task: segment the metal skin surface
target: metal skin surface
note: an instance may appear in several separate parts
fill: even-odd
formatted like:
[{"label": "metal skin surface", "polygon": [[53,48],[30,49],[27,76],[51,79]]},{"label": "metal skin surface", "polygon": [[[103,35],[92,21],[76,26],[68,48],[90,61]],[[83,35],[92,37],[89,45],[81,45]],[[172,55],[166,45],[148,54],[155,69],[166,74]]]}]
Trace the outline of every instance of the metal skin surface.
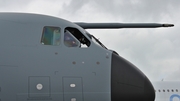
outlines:
[{"label": "metal skin surface", "polygon": [[[33,14],[17,13],[0,13],[0,101],[43,101],[41,100],[50,101],[131,101],[154,101],[154,89],[151,83],[145,75],[136,67],[118,55],[113,52],[94,43],[91,39],[86,33],[84,29],[77,25],[68,21],[58,18],[42,15]],[[64,43],[64,35],[65,29],[70,27],[76,29],[89,40],[90,44],[89,47],[84,48],[80,47],[67,47]],[[42,33],[45,26],[51,26],[60,28],[60,41],[59,45],[46,45],[41,42]]]}]

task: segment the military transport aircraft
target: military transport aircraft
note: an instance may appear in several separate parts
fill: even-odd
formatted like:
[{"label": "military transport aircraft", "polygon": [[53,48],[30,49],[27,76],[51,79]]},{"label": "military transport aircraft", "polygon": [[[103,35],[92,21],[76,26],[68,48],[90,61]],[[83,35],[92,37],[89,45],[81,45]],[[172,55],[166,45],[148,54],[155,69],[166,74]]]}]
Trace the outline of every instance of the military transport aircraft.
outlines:
[{"label": "military transport aircraft", "polygon": [[91,34],[84,29],[117,28],[145,28],[168,27],[174,26],[171,24],[144,23],[78,23],[74,23],[58,18],[44,15],[21,13],[0,13],[0,101],[76,101],[154,101],[155,97],[154,89],[148,78],[136,67],[113,51],[109,50],[97,39]]}]

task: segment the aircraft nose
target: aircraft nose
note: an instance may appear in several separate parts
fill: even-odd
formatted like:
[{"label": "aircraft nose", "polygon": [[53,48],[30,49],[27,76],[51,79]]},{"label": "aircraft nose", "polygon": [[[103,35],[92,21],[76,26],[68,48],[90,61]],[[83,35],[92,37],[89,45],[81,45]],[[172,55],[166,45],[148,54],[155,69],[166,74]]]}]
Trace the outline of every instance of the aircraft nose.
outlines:
[{"label": "aircraft nose", "polygon": [[155,92],[154,88],[151,83],[147,77],[145,77],[144,84],[144,92],[143,96],[144,94],[144,99],[147,101],[154,101],[155,97]]},{"label": "aircraft nose", "polygon": [[147,77],[136,67],[126,60],[114,53],[112,55],[111,73],[111,101],[154,101],[155,97],[155,94],[154,89],[151,83]]}]

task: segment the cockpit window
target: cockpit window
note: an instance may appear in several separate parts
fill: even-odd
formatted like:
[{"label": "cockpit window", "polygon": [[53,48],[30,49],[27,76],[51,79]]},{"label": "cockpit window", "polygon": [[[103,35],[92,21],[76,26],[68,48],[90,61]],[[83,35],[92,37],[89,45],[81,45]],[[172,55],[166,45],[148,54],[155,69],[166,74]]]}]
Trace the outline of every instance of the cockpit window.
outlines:
[{"label": "cockpit window", "polygon": [[64,35],[64,44],[68,47],[78,47],[80,45],[79,41],[75,38],[73,38],[75,37],[71,34],[72,33],[67,30],[65,30]]},{"label": "cockpit window", "polygon": [[43,29],[42,38],[41,39],[41,43],[44,45],[52,45],[56,46],[60,45],[60,39],[61,35],[60,32],[60,28],[59,27],[45,26]]},{"label": "cockpit window", "polygon": [[106,49],[107,49],[97,38],[87,32],[86,33],[94,43]]},{"label": "cockpit window", "polygon": [[[64,35],[64,43],[67,47],[68,46],[65,41],[67,40],[66,35],[69,35],[65,33],[69,33],[70,36],[76,39],[70,39],[74,41],[71,42],[72,45],[73,43],[76,44],[78,43],[74,40],[77,40],[79,43],[80,44],[79,47],[84,48],[86,48],[90,46],[90,42],[78,29],[70,27],[66,27],[68,28],[65,28]],[[70,47],[73,47],[71,44]]]}]

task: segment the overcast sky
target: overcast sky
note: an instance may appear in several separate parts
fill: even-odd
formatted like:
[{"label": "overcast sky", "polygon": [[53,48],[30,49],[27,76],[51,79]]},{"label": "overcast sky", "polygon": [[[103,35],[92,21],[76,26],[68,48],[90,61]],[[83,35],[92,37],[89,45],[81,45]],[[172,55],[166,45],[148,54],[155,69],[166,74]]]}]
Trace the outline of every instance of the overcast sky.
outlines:
[{"label": "overcast sky", "polygon": [[176,25],[172,28],[167,28],[145,29],[134,29],[98,30],[87,30],[92,34],[98,38],[102,43],[110,49],[114,50],[120,54],[123,57],[128,60],[135,65],[148,76],[151,81],[159,81],[163,79],[167,81],[170,80],[180,80],[180,18],[180,0],[0,0],[0,12],[18,12],[33,13],[49,15],[54,16],[68,20],[74,22],[79,22],[77,21],[86,22],[118,22],[122,23],[129,22],[137,22],[168,23],[172,23]]}]

